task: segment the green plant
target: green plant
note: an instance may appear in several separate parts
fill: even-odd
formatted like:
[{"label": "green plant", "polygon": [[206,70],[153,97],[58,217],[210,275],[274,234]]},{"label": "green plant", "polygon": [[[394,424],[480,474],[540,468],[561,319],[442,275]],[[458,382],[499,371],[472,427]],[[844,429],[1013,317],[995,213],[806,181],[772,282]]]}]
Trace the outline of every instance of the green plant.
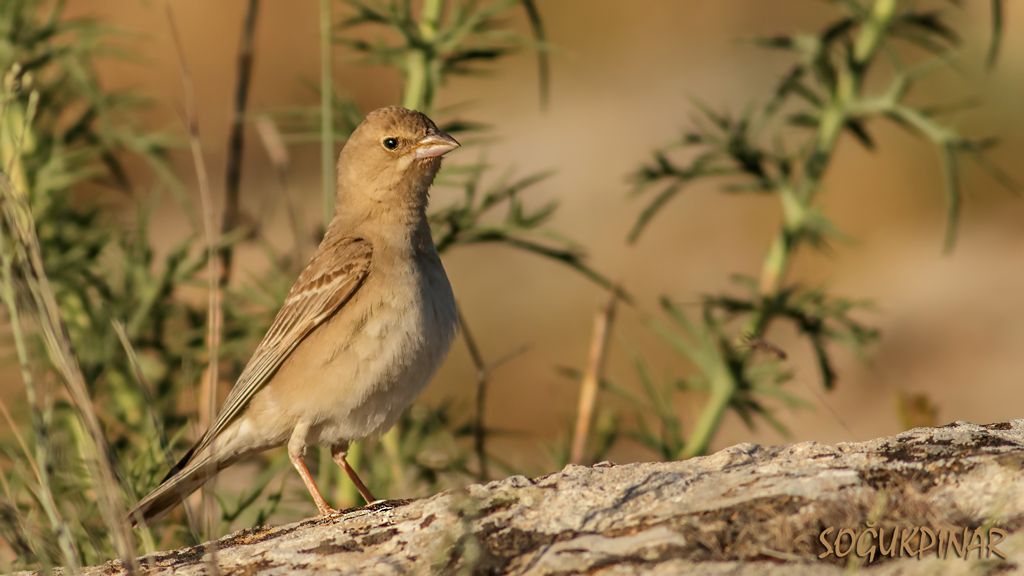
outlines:
[{"label": "green plant", "polygon": [[[763,399],[775,397],[792,406],[799,402],[779,387],[790,378],[781,361],[785,355],[764,339],[772,325],[790,322],[813,348],[823,386],[831,390],[836,378],[829,347],[833,342],[847,345],[860,355],[879,333],[857,321],[856,312],[868,303],[831,295],[824,287],[808,288],[787,279],[791,261],[800,249],[825,250],[831,241],[844,238],[817,203],[840,137],[845,133],[869,149],[874,146],[869,127],[873,121],[887,119],[931,143],[937,149],[945,178],[947,212],[946,251],[955,244],[961,194],[960,167],[963,158],[971,159],[1015,193],[1019,187],[984,157],[994,139],[969,139],[938,118],[956,109],[927,107],[910,103],[906,94],[926,73],[956,65],[959,37],[940,12],[920,10],[914,3],[894,0],[852,1],[835,2],[844,15],[827,25],[820,34],[796,34],[758,40],[760,46],[793,52],[797,62],[784,74],[767,103],[738,115],[719,113],[699,103],[692,125],[677,142],[655,153],[653,162],[634,173],[635,195],[661,187],[639,217],[628,239],[633,242],[661,209],[691,183],[707,179],[725,179],[725,192],[770,195],[778,199],[784,220],[765,257],[759,278],[734,276],[740,295],[704,295],[696,322],[679,305],[664,297],[661,305],[675,327],[652,321],[654,331],[694,366],[692,377],[671,379],[659,390],[654,384],[641,357],[636,360],[647,400],[614,388],[659,422],[660,434],[649,429],[642,413],[637,439],[665,458],[684,458],[705,453],[727,410],[735,411],[751,428],[758,416],[781,430]],[[674,390],[703,389],[709,394],[687,438],[671,407]],[[988,62],[994,60],[1001,34],[1001,1],[992,2],[995,29]],[[877,94],[864,88],[870,74],[875,82],[888,81]],[[679,150],[692,151],[689,161],[675,159]],[[923,51],[928,57],[913,58]]]},{"label": "green plant", "polygon": [[[196,252],[194,238],[186,238],[158,259],[148,237],[148,222],[164,188],[176,194],[188,220],[197,221],[163,154],[177,139],[141,129],[132,118],[147,101],[130,93],[105,91],[94,70],[97,58],[121,56],[108,40],[118,33],[90,20],[65,19],[62,3],[20,0],[0,5],[0,65],[6,74],[0,101],[0,167],[5,179],[3,206],[8,216],[2,227],[3,292],[13,345],[26,388],[25,410],[8,410],[28,417],[7,419],[18,442],[5,443],[0,471],[4,490],[0,498],[0,531],[16,552],[17,564],[5,557],[3,568],[89,565],[115,555],[133,557],[136,551],[122,531],[118,510],[160,479],[195,409],[186,403],[200,368],[208,362],[204,337],[207,309],[182,297],[183,289],[202,283],[207,254]],[[227,294],[224,360],[241,363],[260,326],[267,324],[274,308],[261,308],[257,287]],[[75,192],[86,184],[120,195],[136,193],[120,162],[128,156],[143,160],[159,178],[153,194],[140,201],[134,227],[125,227],[106,205],[85,200]],[[143,533],[143,546],[151,550],[156,542],[196,542],[195,533],[170,524]],[[238,243],[238,233],[224,237],[222,245]]]}]

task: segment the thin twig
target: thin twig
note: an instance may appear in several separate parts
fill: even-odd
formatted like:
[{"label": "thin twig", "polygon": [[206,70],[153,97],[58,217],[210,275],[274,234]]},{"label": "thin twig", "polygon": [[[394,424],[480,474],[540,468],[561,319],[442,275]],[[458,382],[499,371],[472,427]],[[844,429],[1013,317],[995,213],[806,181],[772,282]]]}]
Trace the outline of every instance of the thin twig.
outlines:
[{"label": "thin twig", "polygon": [[478,472],[478,478],[479,482],[485,482],[488,476],[488,470],[485,445],[484,412],[486,389],[485,365],[478,347],[466,322],[460,308],[457,308],[458,319],[460,328],[472,361],[477,371],[476,409],[473,429],[474,447],[478,460],[479,467]]},{"label": "thin twig", "polygon": [[[244,118],[249,92],[254,54],[254,36],[259,4],[259,0],[249,0],[238,49],[235,95],[231,129],[228,146],[225,197],[225,204],[221,230],[224,235],[231,233],[241,222],[240,196],[240,185],[244,140]],[[220,255],[222,264],[220,280],[221,286],[227,285],[232,269],[233,252],[231,244],[225,244],[221,249]]]},{"label": "thin twig", "polygon": [[546,110],[550,95],[550,71],[548,50],[545,45],[546,37],[541,16],[534,0],[521,0],[530,22],[536,40],[539,44],[536,49],[538,62],[540,104],[541,110]]},{"label": "thin twig", "polygon": [[613,287],[605,302],[600,306],[595,316],[594,326],[587,366],[581,384],[575,433],[571,450],[570,462],[578,464],[583,460],[586,443],[596,404],[599,385],[607,352],[610,329],[614,319],[618,290]]},{"label": "thin twig", "polygon": [[[337,160],[334,154],[333,85],[333,33],[332,0],[320,0],[319,11],[320,73],[320,108],[321,186],[324,220],[323,228],[325,234],[333,218],[335,191],[337,180],[335,169]],[[320,455],[321,463],[318,481],[322,489],[327,489],[331,474],[336,471],[329,464],[327,449],[321,448]]]},{"label": "thin twig", "polygon": [[[15,534],[11,541],[6,542],[12,550],[22,555],[26,560],[38,558],[30,543],[25,537],[29,532],[25,520],[17,507],[13,507],[11,514],[14,518],[14,522],[18,525],[20,532]],[[4,471],[0,468],[0,484],[9,503],[15,501],[12,494],[9,482],[7,480]],[[45,564],[41,563],[44,570],[48,568]]]},{"label": "thin twig", "polygon": [[527,352],[531,346],[527,345],[523,345],[486,365],[484,371],[487,376],[490,376],[496,369],[517,357]]},{"label": "thin twig", "polygon": [[[207,342],[209,353],[209,362],[201,383],[205,389],[207,401],[206,422],[202,422],[202,409],[200,413],[202,427],[209,429],[216,408],[218,373],[218,358],[220,334],[221,298],[218,268],[219,261],[216,257],[217,233],[207,170],[201,148],[192,77],[188,68],[183,46],[172,8],[167,4],[167,14],[178,55],[187,115],[190,146],[195,167],[204,219],[208,273],[208,323]],[[206,519],[207,537],[212,541],[214,529],[214,499],[216,458],[210,458],[211,480],[204,485],[203,496]],[[216,550],[211,546],[209,568],[217,573]],[[211,444],[210,453],[215,455],[215,446]]]},{"label": "thin twig", "polygon": [[460,309],[458,309],[458,317],[461,331],[473,363],[476,369],[477,382],[476,407],[473,427],[474,449],[479,463],[478,478],[479,482],[485,482],[489,479],[488,462],[486,450],[485,405],[488,380],[490,375],[495,369],[528,350],[528,346],[523,346],[489,364],[485,363],[476,343]]},{"label": "thin twig", "polygon": [[986,57],[986,66],[989,70],[993,69],[996,63],[1002,41],[1004,23],[1003,12],[1003,0],[991,0],[991,37]]},{"label": "thin twig", "polygon": [[0,409],[8,425],[11,429],[29,464],[38,482],[43,486],[43,480],[35,461],[31,456],[31,453],[10,414],[4,402],[0,399]]},{"label": "thin twig", "polygon": [[333,93],[332,57],[332,19],[331,0],[321,0],[319,13],[321,65],[320,75],[321,87],[321,159],[322,191],[324,207],[324,229],[328,226],[333,217],[334,193],[336,183],[335,170],[332,97]]},{"label": "thin twig", "polygon": [[742,350],[759,351],[770,355],[781,361],[788,359],[788,354],[779,346],[767,340],[763,336],[747,335],[742,338],[741,343],[736,350]]}]

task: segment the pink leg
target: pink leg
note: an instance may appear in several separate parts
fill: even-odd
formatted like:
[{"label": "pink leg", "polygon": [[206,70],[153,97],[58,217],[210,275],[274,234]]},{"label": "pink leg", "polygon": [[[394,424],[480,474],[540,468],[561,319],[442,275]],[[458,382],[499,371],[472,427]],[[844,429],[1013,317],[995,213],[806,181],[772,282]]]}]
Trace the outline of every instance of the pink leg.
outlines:
[{"label": "pink leg", "polygon": [[345,458],[347,454],[348,444],[338,444],[332,447],[332,455],[335,462],[343,469],[367,503],[373,503],[377,500],[361,480],[355,471],[349,464]]},{"label": "pink leg", "polygon": [[299,424],[293,432],[288,444],[288,454],[292,464],[298,472],[308,490],[313,498],[321,516],[327,516],[336,512],[330,507],[319,491],[304,461],[305,444],[308,431],[308,425]]}]

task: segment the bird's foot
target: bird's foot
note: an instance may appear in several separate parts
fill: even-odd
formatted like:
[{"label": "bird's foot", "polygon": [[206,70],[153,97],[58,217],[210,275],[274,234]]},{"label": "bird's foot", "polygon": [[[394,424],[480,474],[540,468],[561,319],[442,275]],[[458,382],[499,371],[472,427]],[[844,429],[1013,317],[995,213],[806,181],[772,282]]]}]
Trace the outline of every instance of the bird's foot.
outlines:
[{"label": "bird's foot", "polygon": [[392,499],[376,499],[368,503],[362,508],[374,511],[374,512],[392,510],[403,506],[409,503],[411,500],[399,499],[394,500]]},{"label": "bird's foot", "polygon": [[301,522],[307,522],[318,521],[323,520],[332,516],[338,513],[338,511],[328,506],[323,508],[318,507],[319,514],[315,516],[309,517],[302,520]]}]

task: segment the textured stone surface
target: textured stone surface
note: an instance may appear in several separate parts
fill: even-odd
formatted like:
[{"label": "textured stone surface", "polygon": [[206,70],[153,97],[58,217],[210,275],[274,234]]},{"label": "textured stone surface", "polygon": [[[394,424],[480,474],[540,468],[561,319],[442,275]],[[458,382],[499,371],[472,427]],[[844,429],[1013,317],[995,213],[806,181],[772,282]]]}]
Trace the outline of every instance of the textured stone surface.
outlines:
[{"label": "textured stone surface", "polygon": [[[394,502],[343,512],[334,517],[273,528],[259,526],[220,539],[216,553],[220,574],[420,574],[443,573],[486,574],[781,574],[794,575],[841,574],[854,565],[871,574],[986,574],[1018,571],[1024,559],[1024,538],[1014,533],[1024,524],[1024,424],[1023,420],[985,426],[959,422],[942,428],[916,429],[891,438],[831,446],[810,442],[770,448],[744,443],[705,457],[679,462],[620,465],[571,466],[535,480],[519,476],[411,502]],[[926,527],[938,535],[945,527],[958,533],[994,526],[1009,535],[996,547],[1009,558],[962,559],[951,549],[946,559],[937,558],[934,547],[921,558],[907,556],[921,545],[918,539],[895,557],[819,556],[827,550],[818,540],[823,529],[833,527],[829,542],[843,527],[862,532],[869,520],[891,541],[892,531]],[[149,574],[206,574],[210,550],[201,546],[160,554],[141,560]],[[124,571],[118,562],[86,570],[86,574],[116,574]]]}]

